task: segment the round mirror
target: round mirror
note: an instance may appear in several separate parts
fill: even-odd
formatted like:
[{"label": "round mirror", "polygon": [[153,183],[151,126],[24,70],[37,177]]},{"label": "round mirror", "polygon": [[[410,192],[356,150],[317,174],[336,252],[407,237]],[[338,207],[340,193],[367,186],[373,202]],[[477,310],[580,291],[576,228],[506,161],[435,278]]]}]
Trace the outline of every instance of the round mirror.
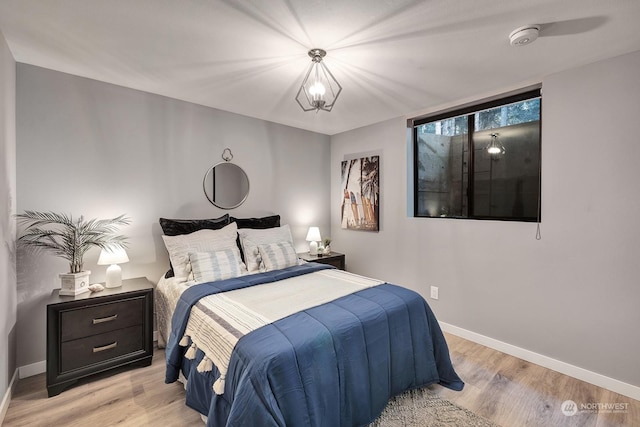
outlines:
[{"label": "round mirror", "polygon": [[203,182],[203,186],[206,197],[213,205],[222,209],[231,209],[240,206],[247,198],[249,191],[249,180],[244,170],[235,164],[227,162],[220,162],[209,169],[206,173]]}]

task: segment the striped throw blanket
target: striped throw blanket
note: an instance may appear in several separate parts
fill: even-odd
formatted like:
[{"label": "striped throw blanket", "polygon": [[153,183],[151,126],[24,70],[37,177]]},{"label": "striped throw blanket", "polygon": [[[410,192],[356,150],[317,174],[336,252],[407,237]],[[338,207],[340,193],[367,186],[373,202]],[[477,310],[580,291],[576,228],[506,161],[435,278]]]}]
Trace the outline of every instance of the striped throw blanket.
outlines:
[{"label": "striped throw blanket", "polygon": [[225,379],[232,352],[239,339],[250,332],[300,311],[315,307],[361,290],[382,284],[384,282],[339,270],[332,269],[319,271],[278,281],[206,296],[198,301],[192,308],[184,336],[180,342],[181,347],[191,345],[184,356],[190,359],[195,358],[197,349],[203,350],[205,356],[197,367],[199,372],[211,371],[214,364],[220,372],[220,377],[214,382],[213,389],[216,394],[224,394]]}]

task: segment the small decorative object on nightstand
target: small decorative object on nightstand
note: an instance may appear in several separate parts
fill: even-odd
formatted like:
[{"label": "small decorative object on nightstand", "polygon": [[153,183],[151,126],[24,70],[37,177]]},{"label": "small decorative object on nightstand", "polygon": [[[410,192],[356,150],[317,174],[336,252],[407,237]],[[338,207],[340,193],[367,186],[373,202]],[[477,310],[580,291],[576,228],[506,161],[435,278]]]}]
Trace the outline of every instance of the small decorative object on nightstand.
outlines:
[{"label": "small decorative object on nightstand", "polygon": [[345,270],[345,255],[341,253],[335,252],[329,252],[331,253],[322,256],[318,255],[311,255],[308,253],[299,253],[298,256],[299,258],[309,262],[316,262],[324,264],[332,265],[341,270]]},{"label": "small decorative object on nightstand", "polygon": [[322,255],[329,255],[331,252],[331,246],[330,248],[331,239],[327,237],[325,237],[323,241],[322,252],[321,250]]},{"label": "small decorative object on nightstand", "polygon": [[93,293],[85,293],[75,296],[59,296],[59,290],[54,290],[47,306],[47,388],[49,397],[57,395],[83,377],[129,364],[147,366],[151,364],[153,353],[153,284],[145,278],[123,280],[122,287],[116,288],[107,288],[102,291]]}]

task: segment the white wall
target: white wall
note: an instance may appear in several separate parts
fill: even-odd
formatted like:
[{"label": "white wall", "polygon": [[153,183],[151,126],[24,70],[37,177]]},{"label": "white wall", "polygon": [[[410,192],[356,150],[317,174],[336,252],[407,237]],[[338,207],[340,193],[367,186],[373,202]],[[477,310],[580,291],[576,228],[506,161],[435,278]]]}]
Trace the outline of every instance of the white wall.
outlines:
[{"label": "white wall", "polygon": [[[332,248],[347,253],[347,268],[355,272],[377,277],[414,289],[427,298],[430,284],[440,287],[440,300],[428,300],[441,321],[635,386],[640,386],[640,308],[640,274],[638,255],[640,251],[640,180],[638,128],[640,108],[640,52],[631,54],[543,78],[542,134],[542,241],[535,240],[536,226],[530,223],[445,219],[420,219],[407,216],[407,131],[404,117],[333,136],[331,157],[332,183]],[[357,232],[340,229],[340,162],[346,154],[381,150],[381,231],[377,233]]]},{"label": "white wall", "polygon": [[[125,213],[131,217],[133,224],[121,230],[130,237],[129,263],[122,265],[123,278],[145,276],[155,282],[168,269],[168,259],[160,236],[159,217],[180,218],[214,218],[226,213],[210,204],[203,193],[202,181],[207,168],[220,161],[224,147],[229,147],[234,155],[233,161],[247,172],[250,182],[250,193],[246,203],[228,213],[241,217],[280,214],[282,223],[290,224],[298,251],[308,247],[304,240],[308,226],[313,224],[329,230],[329,177],[330,141],[326,136],[112,85],[23,64],[17,64],[17,171],[18,213],[27,209],[62,212],[89,217],[105,218]],[[49,255],[34,256],[18,250],[18,365],[23,366],[45,360],[45,299],[60,283],[56,275],[69,269],[64,261]],[[91,282],[104,281],[105,266],[96,266],[98,250],[87,253],[84,268],[92,271]]]},{"label": "white wall", "polygon": [[[1,32],[0,35],[0,189],[0,255],[0,401],[4,396],[16,368],[15,359],[16,344],[15,339],[16,309],[16,278],[15,247],[16,231],[14,218],[16,206],[16,139],[15,122],[16,64]],[[0,406],[0,424],[3,418]]]}]

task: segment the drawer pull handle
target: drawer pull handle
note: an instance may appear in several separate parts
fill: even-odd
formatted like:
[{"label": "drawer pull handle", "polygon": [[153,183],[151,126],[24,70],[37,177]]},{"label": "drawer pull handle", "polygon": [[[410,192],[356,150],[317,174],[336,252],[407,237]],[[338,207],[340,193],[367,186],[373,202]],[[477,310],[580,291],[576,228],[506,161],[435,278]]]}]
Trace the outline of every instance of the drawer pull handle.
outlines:
[{"label": "drawer pull handle", "polygon": [[93,353],[95,353],[111,349],[116,347],[117,345],[117,341],[114,342],[105,346],[99,347],[94,347],[93,349]]},{"label": "drawer pull handle", "polygon": [[93,325],[98,324],[115,320],[119,316],[116,314],[114,315],[102,318],[97,319],[93,319]]}]

